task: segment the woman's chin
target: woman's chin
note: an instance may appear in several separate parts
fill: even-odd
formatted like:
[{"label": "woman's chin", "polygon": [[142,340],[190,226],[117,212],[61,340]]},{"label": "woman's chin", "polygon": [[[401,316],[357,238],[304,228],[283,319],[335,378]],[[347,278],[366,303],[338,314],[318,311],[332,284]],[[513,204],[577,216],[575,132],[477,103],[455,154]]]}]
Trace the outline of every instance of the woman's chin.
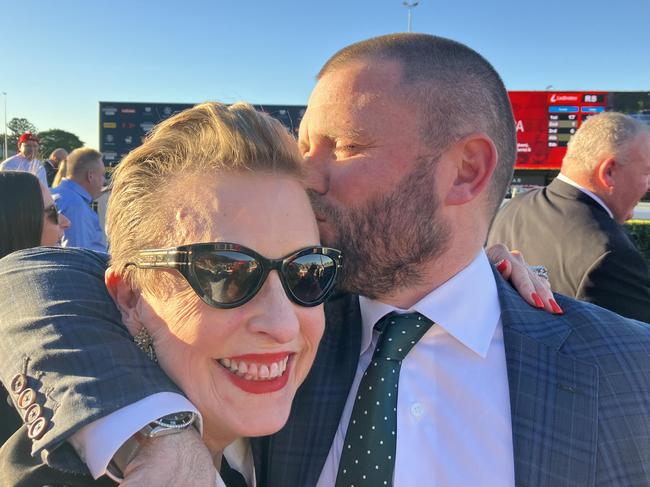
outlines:
[{"label": "woman's chin", "polygon": [[227,367],[222,361],[214,360],[213,389],[218,397],[203,399],[204,407],[198,407],[205,421],[213,426],[215,435],[228,431],[237,437],[250,437],[270,435],[280,430],[285,424],[289,416],[293,399],[298,386],[295,379],[294,360],[295,354],[290,354],[285,358],[279,356],[278,361],[285,360],[283,371],[272,377],[262,377],[241,372],[233,366],[231,361]]}]

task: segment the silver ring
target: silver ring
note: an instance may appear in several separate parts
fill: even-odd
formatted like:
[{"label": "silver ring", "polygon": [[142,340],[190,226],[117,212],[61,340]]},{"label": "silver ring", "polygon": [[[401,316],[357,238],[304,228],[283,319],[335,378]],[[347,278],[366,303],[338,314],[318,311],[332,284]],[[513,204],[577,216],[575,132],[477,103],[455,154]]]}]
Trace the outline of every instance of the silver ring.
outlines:
[{"label": "silver ring", "polygon": [[531,271],[538,276],[542,278],[547,280],[549,279],[548,272],[547,268],[545,266],[541,265],[538,265],[534,266],[529,266],[530,271]]}]

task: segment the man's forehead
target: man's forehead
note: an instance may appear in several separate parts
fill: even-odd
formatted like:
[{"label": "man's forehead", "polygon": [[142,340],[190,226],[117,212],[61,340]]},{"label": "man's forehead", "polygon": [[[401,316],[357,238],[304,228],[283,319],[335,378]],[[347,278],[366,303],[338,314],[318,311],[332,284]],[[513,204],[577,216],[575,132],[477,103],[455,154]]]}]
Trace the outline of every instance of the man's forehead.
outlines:
[{"label": "man's forehead", "polygon": [[342,96],[348,94],[361,94],[391,96],[401,91],[399,87],[402,80],[402,66],[398,61],[377,59],[379,60],[363,60],[353,61],[324,74],[317,83],[313,94],[318,97],[325,97],[338,95]]}]

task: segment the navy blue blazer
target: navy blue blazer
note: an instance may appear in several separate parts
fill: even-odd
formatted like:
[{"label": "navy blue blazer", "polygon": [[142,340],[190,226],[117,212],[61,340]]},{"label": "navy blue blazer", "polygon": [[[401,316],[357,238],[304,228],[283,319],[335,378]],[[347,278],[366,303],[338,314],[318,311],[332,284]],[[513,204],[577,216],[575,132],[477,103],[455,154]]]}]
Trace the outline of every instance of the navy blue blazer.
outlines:
[{"label": "navy blue blazer", "polygon": [[[501,307],[510,392],[514,449],[515,480],[518,486],[551,486],[650,485],[650,326],[630,320],[593,305],[555,295],[565,314],[557,317],[528,306],[495,272]],[[33,442],[32,453],[45,454],[48,464],[64,470],[86,470],[63,440],[86,423],[160,390],[178,390],[132,343],[102,285],[106,256],[76,249],[31,249],[0,259],[0,325],[5,339],[0,341],[0,377],[6,386],[16,373],[26,373],[29,387],[33,387],[49,425],[43,437]],[[357,297],[341,294],[326,304],[327,326],[312,370],[297,394],[288,423],[278,434],[253,441],[258,481],[263,486],[310,486],[316,483],[324,464],[356,369],[360,346],[360,317]]]}]

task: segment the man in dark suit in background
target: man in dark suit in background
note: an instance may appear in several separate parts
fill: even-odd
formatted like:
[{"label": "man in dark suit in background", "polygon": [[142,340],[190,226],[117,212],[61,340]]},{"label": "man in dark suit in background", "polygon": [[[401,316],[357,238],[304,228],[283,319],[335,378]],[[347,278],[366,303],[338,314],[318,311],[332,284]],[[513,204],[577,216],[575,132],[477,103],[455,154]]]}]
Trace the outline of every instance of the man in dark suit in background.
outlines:
[{"label": "man in dark suit in background", "polygon": [[56,148],[50,155],[48,159],[43,162],[43,165],[45,169],[47,178],[48,186],[51,187],[57,172],[61,164],[64,162],[68,155],[68,153],[65,149],[61,148]]},{"label": "man in dark suit in background", "polygon": [[627,317],[650,323],[650,275],[648,264],[625,232],[623,223],[631,217],[634,208],[650,188],[650,127],[628,116],[619,113],[605,112],[585,121],[570,141],[559,176],[547,187],[531,191],[512,200],[500,210],[489,233],[488,244],[498,242],[521,251],[529,262],[547,266],[552,288],[559,293],[596,304]]},{"label": "man in dark suit in background", "polygon": [[[650,328],[600,308],[560,296],[564,316],[551,315],[527,305],[491,268],[482,249],[488,228],[510,181],[516,153],[514,122],[505,87],[495,70],[476,52],[451,40],[419,34],[400,34],[375,38],[349,46],[332,57],[321,71],[300,129],[300,146],[305,158],[306,176],[324,244],[341,246],[346,254],[343,285],[349,292],[326,304],[326,331],[311,372],[297,393],[287,425],[273,436],[252,440],[258,485],[292,487],[359,485],[474,485],[525,486],[647,485],[650,444]],[[71,471],[80,465],[65,440],[74,432],[76,449],[89,464],[93,445],[103,447],[121,424],[109,422],[112,413],[166,388],[164,375],[131,342],[116,320],[100,281],[106,258],[70,249],[16,253],[0,264],[0,317],[7,339],[0,341],[0,374],[4,381],[21,372],[36,392],[47,425],[33,441],[33,451],[52,464]],[[139,467],[143,484],[162,471],[191,485],[195,472],[181,461],[191,455],[191,446],[177,441],[195,430],[153,439],[144,452],[170,441],[177,443],[160,458],[149,454]],[[104,432],[89,440],[89,428]],[[151,414],[155,400],[144,408]],[[64,279],[69,288],[55,284]]]}]

